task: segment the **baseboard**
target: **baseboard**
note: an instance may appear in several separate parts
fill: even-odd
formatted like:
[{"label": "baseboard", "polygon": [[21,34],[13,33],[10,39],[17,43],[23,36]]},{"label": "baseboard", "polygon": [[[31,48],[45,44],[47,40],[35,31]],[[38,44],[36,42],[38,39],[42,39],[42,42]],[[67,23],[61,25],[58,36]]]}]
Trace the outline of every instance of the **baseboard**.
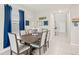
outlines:
[{"label": "baseboard", "polygon": [[11,49],[10,48],[11,47],[6,48],[0,51],[0,54],[2,54],[7,51]]}]

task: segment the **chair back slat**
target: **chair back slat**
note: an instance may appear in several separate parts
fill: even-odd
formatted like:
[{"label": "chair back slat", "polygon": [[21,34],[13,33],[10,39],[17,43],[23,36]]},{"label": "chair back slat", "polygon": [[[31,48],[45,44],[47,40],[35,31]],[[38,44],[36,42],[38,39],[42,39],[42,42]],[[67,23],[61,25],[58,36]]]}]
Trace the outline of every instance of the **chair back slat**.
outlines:
[{"label": "chair back slat", "polygon": [[50,38],[50,31],[48,31],[46,40],[47,42]]},{"label": "chair back slat", "polygon": [[18,51],[18,46],[17,39],[16,35],[12,33],[8,33],[9,37],[10,45],[11,50],[17,53]]},{"label": "chair back slat", "polygon": [[41,42],[40,46],[43,46],[45,44],[46,34],[48,32],[44,31],[42,34]]}]

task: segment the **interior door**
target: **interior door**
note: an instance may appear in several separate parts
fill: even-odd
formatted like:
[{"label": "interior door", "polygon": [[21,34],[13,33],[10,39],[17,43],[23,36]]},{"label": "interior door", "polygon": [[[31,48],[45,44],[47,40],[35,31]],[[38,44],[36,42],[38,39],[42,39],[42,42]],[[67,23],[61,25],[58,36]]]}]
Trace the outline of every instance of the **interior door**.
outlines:
[{"label": "interior door", "polygon": [[66,21],[67,17],[66,14],[62,13],[58,13],[60,14],[55,14],[56,27],[56,32],[59,33],[65,33],[67,28],[67,24]]}]

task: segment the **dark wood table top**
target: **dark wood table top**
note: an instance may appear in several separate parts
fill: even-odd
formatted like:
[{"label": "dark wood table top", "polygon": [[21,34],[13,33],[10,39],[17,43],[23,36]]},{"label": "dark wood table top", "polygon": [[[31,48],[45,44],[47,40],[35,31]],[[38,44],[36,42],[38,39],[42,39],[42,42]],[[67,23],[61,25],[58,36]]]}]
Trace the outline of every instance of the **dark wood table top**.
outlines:
[{"label": "dark wood table top", "polygon": [[30,34],[22,35],[21,39],[22,38],[21,40],[25,42],[26,43],[30,44],[35,42],[39,40],[40,38],[41,40],[42,33],[38,33],[38,35],[34,35]]}]

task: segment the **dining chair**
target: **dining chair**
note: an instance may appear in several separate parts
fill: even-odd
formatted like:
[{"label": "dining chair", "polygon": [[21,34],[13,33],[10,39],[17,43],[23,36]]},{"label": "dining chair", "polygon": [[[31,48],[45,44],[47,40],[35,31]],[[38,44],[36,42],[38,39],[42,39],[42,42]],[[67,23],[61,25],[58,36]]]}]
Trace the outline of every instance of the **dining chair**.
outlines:
[{"label": "dining chair", "polygon": [[32,35],[33,30],[31,29],[29,29],[29,33],[31,33]]},{"label": "dining chair", "polygon": [[33,35],[38,35],[37,29],[33,29],[32,34]]},{"label": "dining chair", "polygon": [[39,32],[42,32],[42,28],[37,28],[38,33]]},{"label": "dining chair", "polygon": [[46,40],[45,46],[47,47],[47,45],[49,49],[49,43],[50,35],[50,31],[48,29],[47,33]]},{"label": "dining chair", "polygon": [[19,33],[18,36],[16,33],[18,44],[21,45],[25,43],[22,43],[21,39],[22,39]]},{"label": "dining chair", "polygon": [[[46,31],[42,33],[42,36],[39,43],[33,43],[29,45],[34,48],[39,49],[39,54],[41,54],[41,48],[44,47],[45,41],[46,35]],[[45,50],[44,48],[42,49]]]},{"label": "dining chair", "polygon": [[20,33],[21,36],[26,34],[26,31],[25,30],[21,30]]},{"label": "dining chair", "polygon": [[[25,30],[21,30],[19,36],[18,40],[19,39],[21,38],[21,36],[26,34],[26,31]],[[26,43],[20,40],[20,43],[24,44]]]},{"label": "dining chair", "polygon": [[28,52],[29,54],[29,51],[30,47],[26,45],[20,45],[18,44],[16,34],[12,33],[8,33],[9,37],[10,47],[10,52],[11,56],[13,52],[14,53],[18,55],[23,53],[24,52]]}]

